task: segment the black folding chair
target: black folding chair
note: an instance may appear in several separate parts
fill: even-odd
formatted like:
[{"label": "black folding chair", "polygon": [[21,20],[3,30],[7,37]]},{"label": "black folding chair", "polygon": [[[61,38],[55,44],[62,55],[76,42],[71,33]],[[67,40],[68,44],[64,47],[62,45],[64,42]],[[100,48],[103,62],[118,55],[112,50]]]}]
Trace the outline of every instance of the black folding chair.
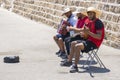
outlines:
[{"label": "black folding chair", "polygon": [[[92,63],[95,61],[101,66],[99,67],[102,67],[106,69],[105,65],[103,63],[99,57],[98,54],[97,54],[99,49],[97,48],[98,49],[94,49],[90,51],[86,54],[88,54],[87,60],[84,62],[83,67],[84,69],[86,64],[88,67],[87,68],[89,69]],[[86,63],[90,62],[89,63],[89,64]]]}]

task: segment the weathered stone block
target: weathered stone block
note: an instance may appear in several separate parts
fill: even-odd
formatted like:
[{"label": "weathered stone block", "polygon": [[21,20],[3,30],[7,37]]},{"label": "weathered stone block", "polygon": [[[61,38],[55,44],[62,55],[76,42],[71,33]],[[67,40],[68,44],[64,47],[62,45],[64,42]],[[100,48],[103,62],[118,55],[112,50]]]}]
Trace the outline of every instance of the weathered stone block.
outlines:
[{"label": "weathered stone block", "polygon": [[93,6],[92,2],[85,2],[85,6],[86,8],[90,6]]},{"label": "weathered stone block", "polygon": [[102,19],[106,19],[107,15],[107,13],[103,12],[102,13],[100,17]]},{"label": "weathered stone block", "polygon": [[120,6],[116,6],[114,10],[114,12],[120,14]]},{"label": "weathered stone block", "polygon": [[119,4],[120,4],[120,0],[116,0],[116,3]]},{"label": "weathered stone block", "polygon": [[62,14],[62,12],[60,11],[54,11],[54,15],[59,16],[63,15]]},{"label": "weathered stone block", "polygon": [[100,2],[102,0],[95,0]]},{"label": "weathered stone block", "polygon": [[80,2],[79,6],[80,5],[82,7],[87,7],[85,5],[87,4],[84,2]]},{"label": "weathered stone block", "polygon": [[75,5],[75,1],[72,0],[71,3],[72,7],[73,6]]},{"label": "weathered stone block", "polygon": [[118,15],[113,15],[112,20],[110,21],[117,22],[119,18],[119,16]]},{"label": "weathered stone block", "polygon": [[107,23],[106,28],[108,30],[112,30],[112,27],[110,23]]},{"label": "weathered stone block", "polygon": [[[116,25],[118,29],[118,34],[120,31],[120,24],[116,24]],[[120,33],[119,36],[120,38]]]},{"label": "weathered stone block", "polygon": [[103,4],[102,3],[98,3],[98,9],[102,10],[103,8]]},{"label": "weathered stone block", "polygon": [[115,42],[111,42],[111,47],[118,48],[120,48],[120,46]]},{"label": "weathered stone block", "polygon": [[113,41],[115,41],[117,37],[117,34],[113,33],[115,34],[112,33],[110,36],[110,40]]},{"label": "weathered stone block", "polygon": [[110,11],[109,10],[110,5],[104,5],[103,9],[106,11]]},{"label": "weathered stone block", "polygon": [[112,17],[112,14],[107,14],[106,19],[107,20],[111,21]]},{"label": "weathered stone block", "polygon": [[80,6],[80,1],[75,1],[75,6]]},{"label": "weathered stone block", "polygon": [[102,19],[105,29],[106,27],[106,26],[108,22],[107,21],[103,21]]},{"label": "weathered stone block", "polygon": [[120,23],[120,16],[119,14],[117,23]]},{"label": "weathered stone block", "polygon": [[108,0],[109,3],[115,3],[115,0]]},{"label": "weathered stone block", "polygon": [[111,41],[109,40],[104,40],[104,44],[108,46],[110,46]]},{"label": "weathered stone block", "polygon": [[119,33],[120,31],[120,26],[118,24],[114,24],[113,23],[112,28],[113,26],[112,31],[117,32]]},{"label": "weathered stone block", "polygon": [[114,12],[115,8],[115,6],[111,5],[113,6],[110,6],[109,10],[110,12]]},{"label": "weathered stone block", "polygon": [[64,8],[64,6],[56,5],[54,5],[54,9],[59,10],[63,10]]},{"label": "weathered stone block", "polygon": [[102,0],[102,2],[107,2],[107,0]]}]

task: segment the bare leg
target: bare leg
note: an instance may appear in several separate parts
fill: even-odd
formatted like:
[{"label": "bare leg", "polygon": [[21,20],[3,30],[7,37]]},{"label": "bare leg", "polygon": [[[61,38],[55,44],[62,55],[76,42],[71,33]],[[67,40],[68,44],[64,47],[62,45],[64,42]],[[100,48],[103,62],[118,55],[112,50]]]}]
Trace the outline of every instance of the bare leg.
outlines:
[{"label": "bare leg", "polygon": [[75,52],[75,46],[77,43],[77,41],[75,41],[71,42],[70,56],[69,54],[68,56],[68,61],[70,61],[71,62]]},{"label": "bare leg", "polygon": [[80,55],[80,51],[84,49],[84,47],[83,43],[79,43],[75,45],[75,65],[77,65],[79,61]]},{"label": "bare leg", "polygon": [[58,43],[58,39],[55,35],[53,38],[56,43],[60,49],[60,45]]},{"label": "bare leg", "polygon": [[64,46],[64,42],[63,42],[62,38],[59,38],[58,40],[58,44],[61,51],[64,52],[65,50]]}]

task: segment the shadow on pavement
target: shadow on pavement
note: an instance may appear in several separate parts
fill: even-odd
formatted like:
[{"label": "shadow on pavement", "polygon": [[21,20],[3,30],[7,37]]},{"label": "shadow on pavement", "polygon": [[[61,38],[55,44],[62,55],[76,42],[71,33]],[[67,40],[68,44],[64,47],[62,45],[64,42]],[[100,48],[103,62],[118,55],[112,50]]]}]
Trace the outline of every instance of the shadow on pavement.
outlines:
[{"label": "shadow on pavement", "polygon": [[110,70],[106,68],[104,68],[93,66],[88,67],[90,68],[86,67],[79,67],[83,69],[83,71],[79,71],[79,73],[89,73],[91,77],[95,77],[93,75],[93,73],[105,73],[110,72]]},{"label": "shadow on pavement", "polygon": [[[85,64],[86,60],[80,60],[78,64],[82,65]],[[94,65],[98,63],[96,61],[92,61],[92,64],[90,65]],[[90,64],[90,61],[87,61],[86,65]]]}]

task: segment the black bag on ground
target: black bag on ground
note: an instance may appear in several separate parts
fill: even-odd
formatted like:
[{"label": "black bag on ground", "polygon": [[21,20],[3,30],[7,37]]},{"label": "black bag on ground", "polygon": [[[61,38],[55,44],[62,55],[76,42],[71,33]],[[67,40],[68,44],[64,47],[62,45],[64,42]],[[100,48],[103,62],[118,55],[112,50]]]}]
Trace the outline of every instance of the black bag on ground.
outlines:
[{"label": "black bag on ground", "polygon": [[4,57],[4,62],[7,63],[18,63],[19,61],[19,56],[10,56],[8,57]]}]

